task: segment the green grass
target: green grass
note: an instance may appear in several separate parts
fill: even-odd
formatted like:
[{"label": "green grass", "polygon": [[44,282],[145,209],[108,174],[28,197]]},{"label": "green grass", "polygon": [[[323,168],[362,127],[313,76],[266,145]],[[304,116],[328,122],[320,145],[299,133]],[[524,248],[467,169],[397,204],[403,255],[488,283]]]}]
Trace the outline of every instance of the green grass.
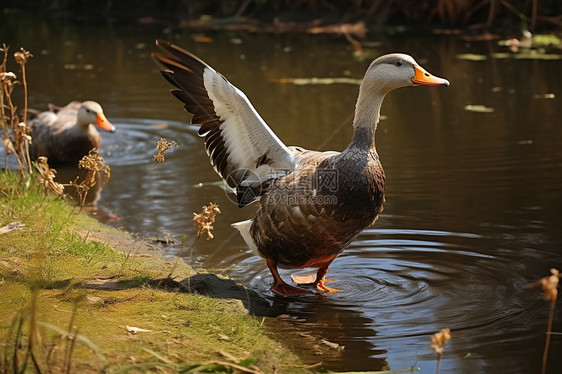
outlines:
[{"label": "green grass", "polygon": [[[59,199],[48,197],[32,178],[26,183],[20,183],[19,174],[0,172],[0,227],[13,222],[25,224],[23,228],[0,235],[0,287],[2,298],[0,305],[0,373],[14,372],[14,367],[57,372],[127,372],[176,372],[200,365],[198,370],[208,369],[217,372],[233,372],[232,367],[215,362],[249,365],[255,362],[259,370],[271,372],[280,367],[281,372],[308,372],[304,369],[291,368],[301,362],[289,349],[270,337],[262,319],[249,315],[239,300],[229,300],[151,287],[151,280],[165,278],[175,265],[158,257],[134,255],[124,252],[136,248],[134,240],[125,234],[106,227],[76,211]],[[189,266],[180,263],[174,270],[174,275],[184,278],[195,273]],[[150,330],[132,334],[127,326]],[[127,243],[121,251],[113,248],[113,243]]]}]

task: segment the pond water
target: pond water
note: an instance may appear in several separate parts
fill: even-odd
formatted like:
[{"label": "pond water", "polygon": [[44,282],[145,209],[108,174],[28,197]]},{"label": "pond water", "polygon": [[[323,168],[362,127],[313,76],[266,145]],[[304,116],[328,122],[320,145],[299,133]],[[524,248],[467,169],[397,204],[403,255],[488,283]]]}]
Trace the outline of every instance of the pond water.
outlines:
[{"label": "pond water", "polygon": [[[0,15],[0,39],[15,50],[22,46],[36,55],[27,66],[31,106],[41,110],[50,102],[61,105],[73,100],[97,99],[118,131],[103,135],[102,154],[112,169],[111,181],[99,192],[96,215],[103,221],[144,237],[170,237],[177,243],[162,250],[175,255],[183,236],[193,236],[192,214],[211,201],[219,204],[222,211],[215,224],[214,239],[197,241],[191,262],[241,283],[288,316],[278,330],[311,363],[322,362],[322,367],[333,370],[372,370],[420,367],[423,373],[435,373],[436,355],[429,348],[431,334],[447,326],[454,335],[446,346],[440,373],[539,373],[549,307],[539,289],[526,287],[556,267],[562,270],[562,60],[492,59],[490,53],[506,51],[495,42],[467,42],[458,37],[375,36],[365,45],[366,59],[354,59],[350,45],[341,36],[259,35],[240,33],[207,33],[212,43],[196,43],[191,32],[154,25],[84,24],[56,19],[44,20],[12,13]],[[290,299],[276,297],[268,290],[272,280],[263,260],[252,255],[230,223],[250,218],[256,206],[239,209],[219,185],[195,130],[150,58],[155,38],[170,38],[204,59],[244,91],[269,125],[286,144],[324,150],[343,150],[351,137],[351,119],[358,90],[356,84],[298,85],[275,83],[280,78],[342,77],[361,78],[372,57],[394,51],[409,52],[429,71],[450,80],[452,87],[423,87],[398,90],[384,100],[376,145],[387,175],[387,203],[377,225],[364,231],[331,266],[328,276],[343,293]],[[154,170],[152,156],[160,136],[180,145]],[[555,373],[562,369],[562,336],[552,335],[548,372]],[[345,347],[317,352],[297,339],[299,332]],[[553,331],[562,332],[562,305],[558,304]],[[468,53],[485,55],[485,61],[463,60],[457,56]],[[494,110],[487,112],[465,110],[466,105],[481,105]]]}]

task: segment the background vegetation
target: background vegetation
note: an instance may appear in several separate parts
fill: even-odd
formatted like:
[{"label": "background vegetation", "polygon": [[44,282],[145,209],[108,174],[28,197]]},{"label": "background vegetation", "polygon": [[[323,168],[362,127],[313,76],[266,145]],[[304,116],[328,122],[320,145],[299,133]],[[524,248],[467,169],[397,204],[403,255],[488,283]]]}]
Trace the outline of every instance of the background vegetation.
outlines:
[{"label": "background vegetation", "polygon": [[144,0],[45,0],[34,2],[22,2],[18,0],[1,0],[0,5],[4,9],[16,8],[67,15],[87,17],[109,16],[135,19],[139,17],[187,19],[198,19],[208,17],[241,21],[242,18],[269,22],[311,22],[338,23],[363,21],[376,28],[387,24],[400,24],[407,23],[430,27],[441,26],[460,28],[468,26],[477,27],[503,27],[508,26],[513,29],[520,29],[522,21],[532,32],[536,29],[562,28],[562,3],[558,0],[352,0],[345,1],[331,0],[164,0],[160,1]]}]

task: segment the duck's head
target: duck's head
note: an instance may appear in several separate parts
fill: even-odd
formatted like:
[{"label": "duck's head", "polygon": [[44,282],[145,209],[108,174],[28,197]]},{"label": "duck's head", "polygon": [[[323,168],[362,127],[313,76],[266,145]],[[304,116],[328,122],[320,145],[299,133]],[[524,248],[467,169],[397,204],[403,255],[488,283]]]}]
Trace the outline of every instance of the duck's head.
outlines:
[{"label": "duck's head", "polygon": [[367,71],[362,85],[370,90],[377,91],[384,95],[395,89],[403,87],[421,85],[440,85],[449,86],[450,84],[448,80],[434,76],[421,67],[412,57],[406,54],[395,53],[381,56],[372,62]]},{"label": "duck's head", "polygon": [[109,132],[114,132],[115,128],[113,124],[104,116],[103,110],[100,104],[96,102],[92,101],[84,101],[78,111],[77,120],[80,125],[87,126],[91,124],[95,124],[102,129]]}]

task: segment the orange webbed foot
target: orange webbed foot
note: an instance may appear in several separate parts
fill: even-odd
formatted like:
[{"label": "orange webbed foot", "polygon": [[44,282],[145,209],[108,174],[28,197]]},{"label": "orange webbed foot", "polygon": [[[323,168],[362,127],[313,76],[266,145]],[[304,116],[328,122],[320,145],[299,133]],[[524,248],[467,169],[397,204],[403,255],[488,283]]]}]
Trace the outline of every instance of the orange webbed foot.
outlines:
[{"label": "orange webbed foot", "polygon": [[342,291],[337,289],[331,288],[326,286],[325,283],[333,282],[334,280],[322,278],[320,281],[317,281],[317,277],[313,275],[307,276],[301,276],[291,275],[291,279],[296,283],[304,287],[315,287],[319,291],[324,292],[337,293]]},{"label": "orange webbed foot", "polygon": [[274,285],[271,289],[273,292],[281,296],[288,297],[292,296],[296,296],[308,294],[312,294],[312,292],[311,291],[292,286],[289,285],[285,283],[279,283]]},{"label": "orange webbed foot", "polygon": [[326,280],[322,279],[316,286],[316,288],[320,291],[322,291],[330,293],[337,293],[342,292],[342,290],[331,288],[326,286],[325,283],[328,282],[329,282],[333,280]]}]

